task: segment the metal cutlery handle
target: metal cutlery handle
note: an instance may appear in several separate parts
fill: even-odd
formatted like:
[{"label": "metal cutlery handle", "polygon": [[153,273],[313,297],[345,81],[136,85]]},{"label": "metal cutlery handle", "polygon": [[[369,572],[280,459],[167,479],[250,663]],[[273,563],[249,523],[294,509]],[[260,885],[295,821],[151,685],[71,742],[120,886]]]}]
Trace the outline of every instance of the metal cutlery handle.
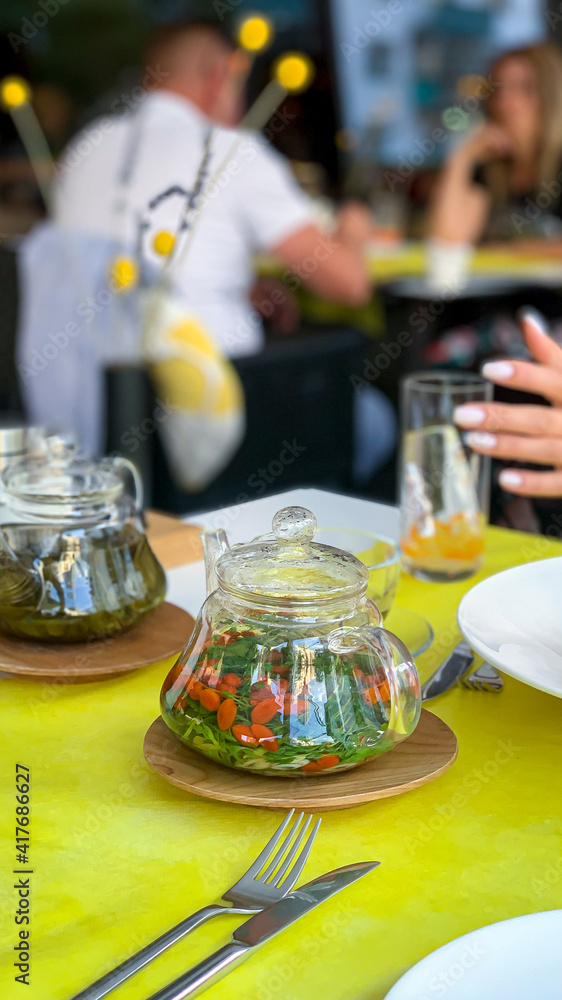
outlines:
[{"label": "metal cutlery handle", "polygon": [[474,659],[473,653],[467,643],[460,642],[425,683],[421,687],[422,701],[426,701],[443,693],[451,688],[463,674],[467,671]]},{"label": "metal cutlery handle", "polygon": [[201,924],[217,915],[224,914],[248,914],[255,913],[257,909],[233,908],[218,904],[214,904],[202,908],[176,925],[78,994],[74,996],[71,1000],[100,1000],[138,971]]},{"label": "metal cutlery handle", "polygon": [[247,945],[231,942],[202,961],[157,993],[152,995],[148,1000],[183,1000],[196,994],[202,987],[206,988],[215,977],[220,978],[224,969],[233,963],[244,958],[253,949]]}]

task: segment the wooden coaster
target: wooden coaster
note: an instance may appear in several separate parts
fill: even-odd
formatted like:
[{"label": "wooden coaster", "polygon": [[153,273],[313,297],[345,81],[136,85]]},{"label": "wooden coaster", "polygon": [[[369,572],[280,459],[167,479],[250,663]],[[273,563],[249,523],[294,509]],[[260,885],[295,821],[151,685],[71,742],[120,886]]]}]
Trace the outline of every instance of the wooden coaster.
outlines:
[{"label": "wooden coaster", "polygon": [[179,518],[148,510],[145,515],[146,521],[146,533],[151,546],[158,560],[165,569],[170,569],[204,559],[200,537],[201,527],[183,523]]},{"label": "wooden coaster", "polygon": [[190,749],[177,738],[160,717],[151,725],[144,739],[144,755],[150,766],[172,784],[196,795],[219,800],[273,809],[295,808],[312,811],[326,811],[346,808],[409,791],[435,779],[445,772],[457,758],[458,746],[456,736],[442,720],[426,710],[422,710],[420,721],[414,733],[387,754],[339,774],[321,777],[274,778],[256,775],[222,766]]},{"label": "wooden coaster", "polygon": [[171,603],[165,602],[149,614],[137,625],[113,638],[81,643],[37,643],[0,634],[0,671],[36,680],[63,683],[76,683],[100,680],[120,675],[177,655],[185,646],[192,632],[194,621],[191,615]]}]

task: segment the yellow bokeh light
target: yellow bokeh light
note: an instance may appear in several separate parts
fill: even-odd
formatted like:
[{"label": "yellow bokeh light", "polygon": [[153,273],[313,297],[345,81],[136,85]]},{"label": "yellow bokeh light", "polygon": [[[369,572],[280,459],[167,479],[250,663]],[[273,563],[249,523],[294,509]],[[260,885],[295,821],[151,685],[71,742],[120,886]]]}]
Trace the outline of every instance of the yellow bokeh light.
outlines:
[{"label": "yellow bokeh light", "polygon": [[31,90],[27,81],[20,77],[16,76],[7,76],[0,83],[0,102],[5,110],[11,110],[19,107],[29,102],[31,95]]},{"label": "yellow bokeh light", "polygon": [[465,74],[458,79],[456,83],[456,90],[458,97],[467,99],[474,98],[480,100],[485,99],[491,93],[491,85],[483,76],[475,74]]},{"label": "yellow bokeh light", "polygon": [[275,79],[289,92],[296,93],[306,90],[314,78],[315,68],[311,59],[303,53],[297,52],[290,52],[281,56],[274,65],[273,74]]},{"label": "yellow bokeh light", "polygon": [[255,53],[262,51],[271,44],[274,34],[273,23],[267,18],[260,15],[253,15],[242,22],[238,30],[238,42],[240,46],[248,52]]},{"label": "yellow bokeh light", "polygon": [[175,245],[176,239],[174,235],[170,231],[162,230],[156,234],[153,240],[153,248],[158,255],[167,256],[173,251]]},{"label": "yellow bokeh light", "polygon": [[137,285],[139,276],[138,266],[136,261],[130,257],[122,256],[124,257],[116,257],[113,261],[110,270],[110,277],[115,287],[115,290],[120,293],[128,291]]}]

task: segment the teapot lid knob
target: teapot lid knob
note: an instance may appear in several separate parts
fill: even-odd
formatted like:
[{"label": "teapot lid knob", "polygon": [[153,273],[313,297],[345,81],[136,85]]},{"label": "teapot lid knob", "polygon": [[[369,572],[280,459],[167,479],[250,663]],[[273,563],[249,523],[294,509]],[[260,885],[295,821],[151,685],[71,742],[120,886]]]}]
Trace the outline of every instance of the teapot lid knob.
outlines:
[{"label": "teapot lid knob", "polygon": [[315,515],[308,509],[296,506],[290,506],[282,509],[275,514],[272,523],[273,532],[279,541],[301,544],[312,540],[317,528],[317,521]]},{"label": "teapot lid knob", "polygon": [[71,435],[65,434],[49,434],[42,443],[44,455],[47,460],[53,462],[63,464],[70,465],[77,456],[78,449],[76,441]]}]

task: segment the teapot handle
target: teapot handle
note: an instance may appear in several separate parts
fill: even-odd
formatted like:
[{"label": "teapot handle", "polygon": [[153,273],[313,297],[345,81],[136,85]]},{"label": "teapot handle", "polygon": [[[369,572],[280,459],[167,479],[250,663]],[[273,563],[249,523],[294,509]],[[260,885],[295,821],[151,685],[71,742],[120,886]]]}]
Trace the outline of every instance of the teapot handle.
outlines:
[{"label": "teapot handle", "polygon": [[144,494],[142,478],[136,466],[130,460],[120,456],[113,456],[110,460],[111,465],[116,469],[126,471],[130,473],[133,482],[134,492],[133,499],[136,510],[142,510],[143,506]]},{"label": "teapot handle", "polygon": [[387,728],[379,745],[381,749],[387,749],[408,737],[417,726],[421,711],[421,697],[419,676],[411,654],[402,641],[394,634],[379,626],[366,626],[346,630],[345,642],[355,639],[368,646],[384,669],[390,692],[390,711]]}]

